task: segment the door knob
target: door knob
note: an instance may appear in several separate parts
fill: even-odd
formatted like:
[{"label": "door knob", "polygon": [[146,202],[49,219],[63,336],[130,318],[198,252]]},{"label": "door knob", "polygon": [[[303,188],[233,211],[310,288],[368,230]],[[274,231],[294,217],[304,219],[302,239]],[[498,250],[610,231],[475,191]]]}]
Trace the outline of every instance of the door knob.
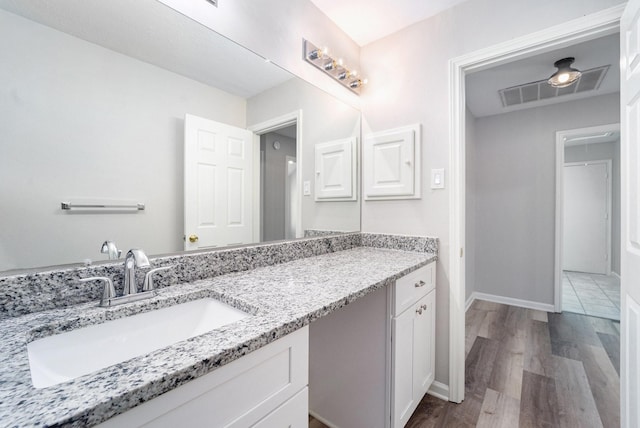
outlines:
[{"label": "door knob", "polygon": [[192,244],[193,243],[197,242],[199,238],[198,237],[197,235],[193,234],[189,236],[189,240]]}]

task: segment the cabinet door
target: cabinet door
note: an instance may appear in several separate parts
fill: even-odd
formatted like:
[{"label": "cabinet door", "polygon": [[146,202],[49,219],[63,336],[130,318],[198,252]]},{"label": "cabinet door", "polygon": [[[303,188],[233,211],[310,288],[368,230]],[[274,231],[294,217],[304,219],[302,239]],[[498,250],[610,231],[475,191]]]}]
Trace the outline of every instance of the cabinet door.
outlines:
[{"label": "cabinet door", "polygon": [[415,307],[415,320],[413,328],[414,337],[413,337],[414,387],[414,392],[418,401],[420,401],[429,388],[434,379],[435,339],[435,290],[418,301]]},{"label": "cabinet door", "polygon": [[415,312],[413,306],[405,311],[399,316],[393,319],[392,330],[392,387],[392,427],[403,427],[409,419],[417,404],[414,392],[414,379],[415,375],[414,362],[414,335]]},{"label": "cabinet door", "polygon": [[365,199],[420,199],[420,125],[415,125],[407,127],[391,130],[365,136],[363,147],[363,174]]},{"label": "cabinet door", "polygon": [[315,144],[315,166],[316,170],[315,183],[315,200],[356,200],[356,138],[352,137],[344,140]]}]

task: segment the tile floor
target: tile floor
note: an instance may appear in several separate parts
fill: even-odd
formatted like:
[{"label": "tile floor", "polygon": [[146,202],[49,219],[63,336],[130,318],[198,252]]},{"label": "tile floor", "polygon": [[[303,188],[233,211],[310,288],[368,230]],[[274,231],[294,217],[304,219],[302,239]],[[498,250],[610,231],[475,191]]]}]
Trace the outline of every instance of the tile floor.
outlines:
[{"label": "tile floor", "polygon": [[618,278],[613,276],[567,271],[563,271],[563,286],[562,307],[563,311],[616,320],[620,320],[620,282]]}]

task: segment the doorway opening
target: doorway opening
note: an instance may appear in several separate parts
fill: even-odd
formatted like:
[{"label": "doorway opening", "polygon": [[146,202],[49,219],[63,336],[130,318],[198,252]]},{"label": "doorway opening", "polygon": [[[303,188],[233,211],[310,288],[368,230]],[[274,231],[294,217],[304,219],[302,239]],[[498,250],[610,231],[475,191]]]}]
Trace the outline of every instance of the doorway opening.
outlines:
[{"label": "doorway opening", "polygon": [[620,320],[620,252],[621,248],[620,199],[620,124],[610,124],[601,126],[563,131],[556,134],[556,235],[555,312],[565,311],[616,320]]},{"label": "doorway opening", "polygon": [[449,347],[449,401],[460,402],[464,399],[465,369],[465,321],[466,285],[465,281],[466,265],[465,253],[466,227],[465,185],[466,177],[465,163],[466,159],[465,118],[466,114],[465,79],[467,74],[535,55],[618,32],[624,4],[596,13],[535,33],[450,60],[450,85],[451,113],[450,130],[451,148],[450,161],[451,181],[449,247],[450,268]]},{"label": "doorway opening", "polygon": [[260,135],[260,175],[261,179],[260,192],[260,200],[261,242],[296,238],[297,232],[297,210],[299,209],[297,201],[297,176],[296,125],[292,125]]},{"label": "doorway opening", "polygon": [[256,184],[254,226],[256,242],[299,238],[303,236],[302,219],[302,166],[301,158],[303,126],[301,109],[248,127],[255,134],[254,151]]}]

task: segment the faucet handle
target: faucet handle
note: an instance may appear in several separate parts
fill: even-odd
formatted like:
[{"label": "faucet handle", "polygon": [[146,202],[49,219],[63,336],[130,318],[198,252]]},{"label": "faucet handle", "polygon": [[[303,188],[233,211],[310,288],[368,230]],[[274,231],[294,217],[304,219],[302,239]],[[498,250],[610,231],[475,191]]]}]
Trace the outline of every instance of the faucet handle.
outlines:
[{"label": "faucet handle", "polygon": [[83,278],[78,281],[82,283],[93,281],[103,281],[105,284],[102,297],[101,298],[101,306],[107,301],[112,298],[116,297],[116,292],[113,283],[111,279],[107,277],[90,277],[88,278]]},{"label": "faucet handle", "polygon": [[113,259],[119,259],[122,253],[122,251],[117,249],[115,242],[108,240],[102,244],[101,249],[101,253],[108,254],[110,260]]},{"label": "faucet handle", "polygon": [[153,269],[147,272],[144,279],[143,288],[142,292],[154,290],[153,275],[155,273],[160,271],[164,271],[172,268],[175,266],[167,266],[165,267],[161,267]]}]

